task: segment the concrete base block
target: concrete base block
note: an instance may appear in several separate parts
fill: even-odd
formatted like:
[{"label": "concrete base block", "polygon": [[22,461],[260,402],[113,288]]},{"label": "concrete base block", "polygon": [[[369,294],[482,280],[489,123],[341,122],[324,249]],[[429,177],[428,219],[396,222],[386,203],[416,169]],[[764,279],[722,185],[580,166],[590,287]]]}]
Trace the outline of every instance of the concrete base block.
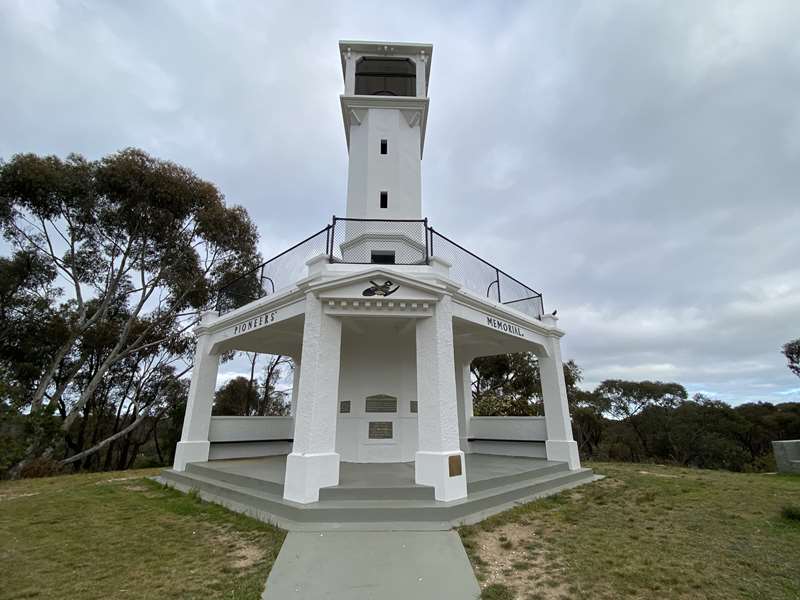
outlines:
[{"label": "concrete base block", "polygon": [[301,454],[290,453],[287,457],[283,499],[305,504],[319,501],[319,488],[339,485],[339,469],[340,457],[338,453]]},{"label": "concrete base block", "polygon": [[[467,497],[466,470],[463,451],[449,452],[417,452],[415,458],[415,484],[431,486],[435,488],[435,499],[441,501],[452,501]],[[457,457],[460,462],[459,475],[450,476],[450,457]]]},{"label": "concrete base block", "polygon": [[173,469],[176,471],[185,471],[187,463],[196,462],[205,462],[209,460],[210,441],[182,441],[177,444]]},{"label": "concrete base block", "polygon": [[781,441],[773,441],[772,444],[776,462],[777,472],[784,473],[800,474],[800,440],[783,440]]},{"label": "concrete base block", "polygon": [[578,448],[576,441],[547,440],[545,444],[547,459],[551,461],[556,461],[568,463],[570,470],[577,470],[581,468]]}]

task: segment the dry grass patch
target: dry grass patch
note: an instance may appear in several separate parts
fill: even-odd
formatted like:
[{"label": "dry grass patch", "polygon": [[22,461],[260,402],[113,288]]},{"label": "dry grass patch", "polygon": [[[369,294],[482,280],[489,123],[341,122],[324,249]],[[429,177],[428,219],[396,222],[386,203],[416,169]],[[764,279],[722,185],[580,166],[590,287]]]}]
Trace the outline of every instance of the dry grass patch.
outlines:
[{"label": "dry grass patch", "polygon": [[5,498],[0,509],[0,564],[13,566],[13,577],[4,577],[0,586],[0,600],[25,598],[70,599],[160,599],[182,598],[225,599],[258,599],[285,535],[281,530],[200,500],[196,494],[182,494],[143,478],[157,472],[148,470],[137,472],[90,474],[0,483],[0,494]]},{"label": "dry grass patch", "polygon": [[648,465],[594,464],[595,469],[607,479],[511,510],[459,531],[487,598],[522,599],[584,598],[601,599],[634,598],[694,599],[767,598],[774,600],[800,598],[800,524],[781,515],[783,506],[800,502],[800,477],[706,471]]}]

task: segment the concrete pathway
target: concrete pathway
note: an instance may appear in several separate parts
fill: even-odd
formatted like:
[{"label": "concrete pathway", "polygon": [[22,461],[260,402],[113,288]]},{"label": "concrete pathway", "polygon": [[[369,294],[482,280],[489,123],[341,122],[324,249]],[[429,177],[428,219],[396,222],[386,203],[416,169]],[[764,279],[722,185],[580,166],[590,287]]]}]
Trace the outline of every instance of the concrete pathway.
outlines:
[{"label": "concrete pathway", "polygon": [[452,531],[355,531],[289,532],[267,581],[262,600],[474,600],[480,596],[480,590],[467,556],[457,533]]}]

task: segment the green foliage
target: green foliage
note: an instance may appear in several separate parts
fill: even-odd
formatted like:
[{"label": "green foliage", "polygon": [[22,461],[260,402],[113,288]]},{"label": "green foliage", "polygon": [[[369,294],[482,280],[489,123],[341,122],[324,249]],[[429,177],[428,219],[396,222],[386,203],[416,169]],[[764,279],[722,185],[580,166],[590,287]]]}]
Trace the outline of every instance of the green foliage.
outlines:
[{"label": "green foliage", "polygon": [[[777,439],[792,439],[800,437],[800,404],[750,403],[734,407],[698,394],[689,401],[685,387],[673,382],[606,380],[591,391],[578,388],[582,370],[572,361],[563,364],[572,421],[573,436],[583,457],[624,461],[657,461],[696,467],[740,471],[774,471],[771,441]],[[478,416],[522,416],[542,414],[540,375],[536,358],[531,354],[509,354],[476,359],[472,364],[474,414]]]},{"label": "green foliage", "polygon": [[[216,392],[213,407],[213,414],[218,415],[243,416],[284,416],[288,414],[289,408],[286,391],[277,389],[277,384],[285,375],[285,371],[291,372],[291,361],[286,356],[269,356],[263,371],[263,377],[255,377],[251,379],[241,376],[229,381]],[[252,368],[255,372],[255,362],[258,355],[252,355]]]},{"label": "green foliage", "polygon": [[[514,353],[478,358],[471,363],[474,411],[475,416],[535,416],[543,414],[541,399],[541,381],[536,356],[531,353]],[[581,377],[580,369],[572,360],[563,365],[568,394],[573,394]]]},{"label": "green foliage", "polygon": [[499,583],[495,583],[484,588],[480,596],[481,600],[514,600],[515,595],[511,589],[504,584]]},{"label": "green foliage", "polygon": [[[214,303],[217,287],[241,273],[250,272],[259,262],[256,229],[242,207],[228,207],[218,189],[182,166],[150,156],[138,149],[126,149],[94,162],[74,154],[65,158],[21,154],[0,165],[0,229],[14,252],[0,259],[0,403],[9,411],[33,415],[24,440],[17,439],[7,453],[22,462],[43,454],[56,459],[76,459],[76,467],[125,468],[132,464],[149,435],[160,460],[166,459],[159,446],[162,416],[173,429],[164,436],[168,446],[173,446],[179,421],[175,414],[185,401],[186,388],[180,377],[189,369],[194,345],[188,333],[201,311]],[[39,412],[59,421],[61,430],[55,437],[47,424],[37,422]],[[123,429],[128,433],[103,448],[105,457],[97,454],[103,440]],[[8,470],[5,447],[0,470]]]},{"label": "green foliage", "polygon": [[800,338],[799,338],[792,341],[788,342],[783,346],[782,351],[787,360],[789,369],[800,378]]},{"label": "green foliage", "polygon": [[800,524],[800,505],[786,505],[781,510],[781,515],[783,518]]}]

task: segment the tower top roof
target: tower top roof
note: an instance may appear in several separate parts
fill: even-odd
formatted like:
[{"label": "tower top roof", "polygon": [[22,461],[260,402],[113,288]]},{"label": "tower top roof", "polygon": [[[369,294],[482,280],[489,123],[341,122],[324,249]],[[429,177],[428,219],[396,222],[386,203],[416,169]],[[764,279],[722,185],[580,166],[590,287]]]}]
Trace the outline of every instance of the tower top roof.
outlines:
[{"label": "tower top roof", "polygon": [[339,40],[339,46],[343,77],[345,76],[345,60],[344,56],[348,51],[371,56],[404,56],[409,57],[423,54],[426,58],[425,70],[426,90],[429,83],[433,44],[406,42],[373,41]]}]

